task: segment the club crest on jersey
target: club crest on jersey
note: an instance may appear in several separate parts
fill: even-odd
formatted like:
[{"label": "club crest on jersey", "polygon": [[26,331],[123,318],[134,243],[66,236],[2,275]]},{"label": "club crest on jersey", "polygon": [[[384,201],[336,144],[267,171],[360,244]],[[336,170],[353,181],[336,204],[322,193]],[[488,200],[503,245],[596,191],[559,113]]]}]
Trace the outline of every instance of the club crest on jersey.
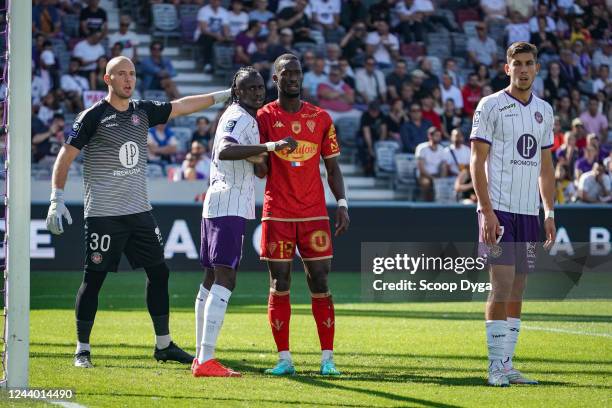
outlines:
[{"label": "club crest on jersey", "polygon": [[306,125],[312,134],[314,132],[316,126],[316,122],[312,120],[307,120]]},{"label": "club crest on jersey", "polygon": [[137,114],[133,114],[131,117],[132,124],[135,126],[138,126],[140,123],[140,118]]},{"label": "club crest on jersey", "polygon": [[322,230],[317,230],[312,233],[310,237],[310,243],[312,249],[318,252],[323,252],[329,249],[330,245],[330,240],[329,236],[326,231]]},{"label": "club crest on jersey", "polygon": [[102,262],[103,258],[101,253],[99,252],[93,252],[90,257],[91,261],[95,264],[99,264]]},{"label": "club crest on jersey", "polygon": [[237,122],[234,120],[229,120],[226,124],[224,128],[224,131],[229,132],[231,132],[234,128]]},{"label": "club crest on jersey", "polygon": [[534,115],[535,119],[539,124],[543,122],[543,115],[538,111],[536,111]]},{"label": "club crest on jersey", "polygon": [[291,123],[291,128],[293,133],[297,134],[301,133],[301,124],[302,123],[295,121]]},{"label": "club crest on jersey", "polygon": [[271,255],[273,255],[277,248],[277,244],[276,242],[272,242],[268,244],[268,253]]}]

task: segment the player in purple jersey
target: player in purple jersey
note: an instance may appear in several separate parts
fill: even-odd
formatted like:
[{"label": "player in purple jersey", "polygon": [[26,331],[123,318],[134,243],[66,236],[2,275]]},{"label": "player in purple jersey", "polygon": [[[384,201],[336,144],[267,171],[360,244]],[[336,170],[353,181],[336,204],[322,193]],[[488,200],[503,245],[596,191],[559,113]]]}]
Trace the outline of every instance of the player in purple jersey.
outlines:
[{"label": "player in purple jersey", "polygon": [[525,42],[512,43],[507,52],[506,74],[510,77],[510,84],[506,89],[481,99],[474,115],[471,137],[472,147],[470,170],[478,202],[478,216],[481,245],[486,252],[490,265],[490,279],[492,287],[486,307],[485,317],[489,363],[488,384],[495,386],[508,386],[512,384],[538,384],[523,375],[513,367],[512,360],[519,334],[522,299],[528,271],[535,267],[535,252],[540,233],[539,204],[540,196],[544,207],[545,248],[549,249],[555,241],[556,233],[553,206],[555,185],[553,163],[551,154],[553,117],[551,106],[532,94],[532,85],[541,65],[537,61],[537,47]]}]

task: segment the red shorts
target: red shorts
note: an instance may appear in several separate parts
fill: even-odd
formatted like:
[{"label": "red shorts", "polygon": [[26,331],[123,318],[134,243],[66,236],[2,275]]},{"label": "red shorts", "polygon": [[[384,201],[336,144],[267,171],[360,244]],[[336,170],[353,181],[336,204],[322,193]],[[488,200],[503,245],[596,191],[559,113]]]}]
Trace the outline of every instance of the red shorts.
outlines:
[{"label": "red shorts", "polygon": [[320,220],[296,221],[288,221],[266,220],[262,221],[261,255],[259,259],[274,261],[291,261],[294,257],[296,245],[302,260],[319,260],[332,258],[333,254],[330,225],[328,219],[318,219]]}]

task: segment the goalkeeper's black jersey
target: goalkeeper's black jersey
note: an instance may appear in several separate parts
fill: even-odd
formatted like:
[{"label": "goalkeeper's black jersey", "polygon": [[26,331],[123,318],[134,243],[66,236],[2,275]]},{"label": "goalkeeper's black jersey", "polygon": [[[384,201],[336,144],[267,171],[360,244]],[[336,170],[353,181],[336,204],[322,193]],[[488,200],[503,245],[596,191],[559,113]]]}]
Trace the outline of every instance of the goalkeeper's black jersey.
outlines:
[{"label": "goalkeeper's black jersey", "polygon": [[152,101],[130,101],[127,111],[117,111],[104,99],[78,114],[66,143],[79,149],[83,149],[84,169],[84,217],[115,216],[133,214],[151,210],[146,183],[147,155],[147,137],[149,128],[167,121],[171,111],[171,103]]}]

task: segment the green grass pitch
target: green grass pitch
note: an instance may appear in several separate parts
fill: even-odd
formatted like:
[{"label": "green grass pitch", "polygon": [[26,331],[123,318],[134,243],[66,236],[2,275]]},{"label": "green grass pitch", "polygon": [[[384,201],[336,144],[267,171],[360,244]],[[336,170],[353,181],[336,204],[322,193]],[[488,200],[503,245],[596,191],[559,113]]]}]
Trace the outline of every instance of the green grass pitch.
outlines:
[{"label": "green grass pitch", "polygon": [[[32,274],[30,386],[39,388],[71,388],[77,393],[73,402],[89,407],[407,407],[562,406],[587,407],[612,406],[612,329],[611,302],[603,301],[530,302],[524,305],[524,324],[515,359],[517,367],[542,383],[537,387],[515,386],[505,389],[495,389],[485,386],[486,354],[482,303],[360,303],[360,279],[358,274],[337,273],[330,276],[336,307],[336,362],[344,376],[329,380],[318,375],[319,351],[318,340],[302,273],[295,270],[292,291],[291,345],[298,375],[290,378],[270,378],[261,372],[274,364],[276,354],[266,315],[267,275],[263,273],[240,273],[219,340],[217,358],[243,373],[244,378],[220,379],[192,378],[187,366],[153,361],[153,332],[144,301],[144,276],[142,272],[113,274],[108,277],[100,296],[100,306],[92,336],[93,370],[72,368],[72,356],[75,346],[73,299],[82,277],[79,272],[37,273]],[[171,331],[175,342],[194,352],[194,298],[201,273],[172,273],[171,278]],[[0,399],[0,406],[41,406],[45,404],[19,403]]]}]

